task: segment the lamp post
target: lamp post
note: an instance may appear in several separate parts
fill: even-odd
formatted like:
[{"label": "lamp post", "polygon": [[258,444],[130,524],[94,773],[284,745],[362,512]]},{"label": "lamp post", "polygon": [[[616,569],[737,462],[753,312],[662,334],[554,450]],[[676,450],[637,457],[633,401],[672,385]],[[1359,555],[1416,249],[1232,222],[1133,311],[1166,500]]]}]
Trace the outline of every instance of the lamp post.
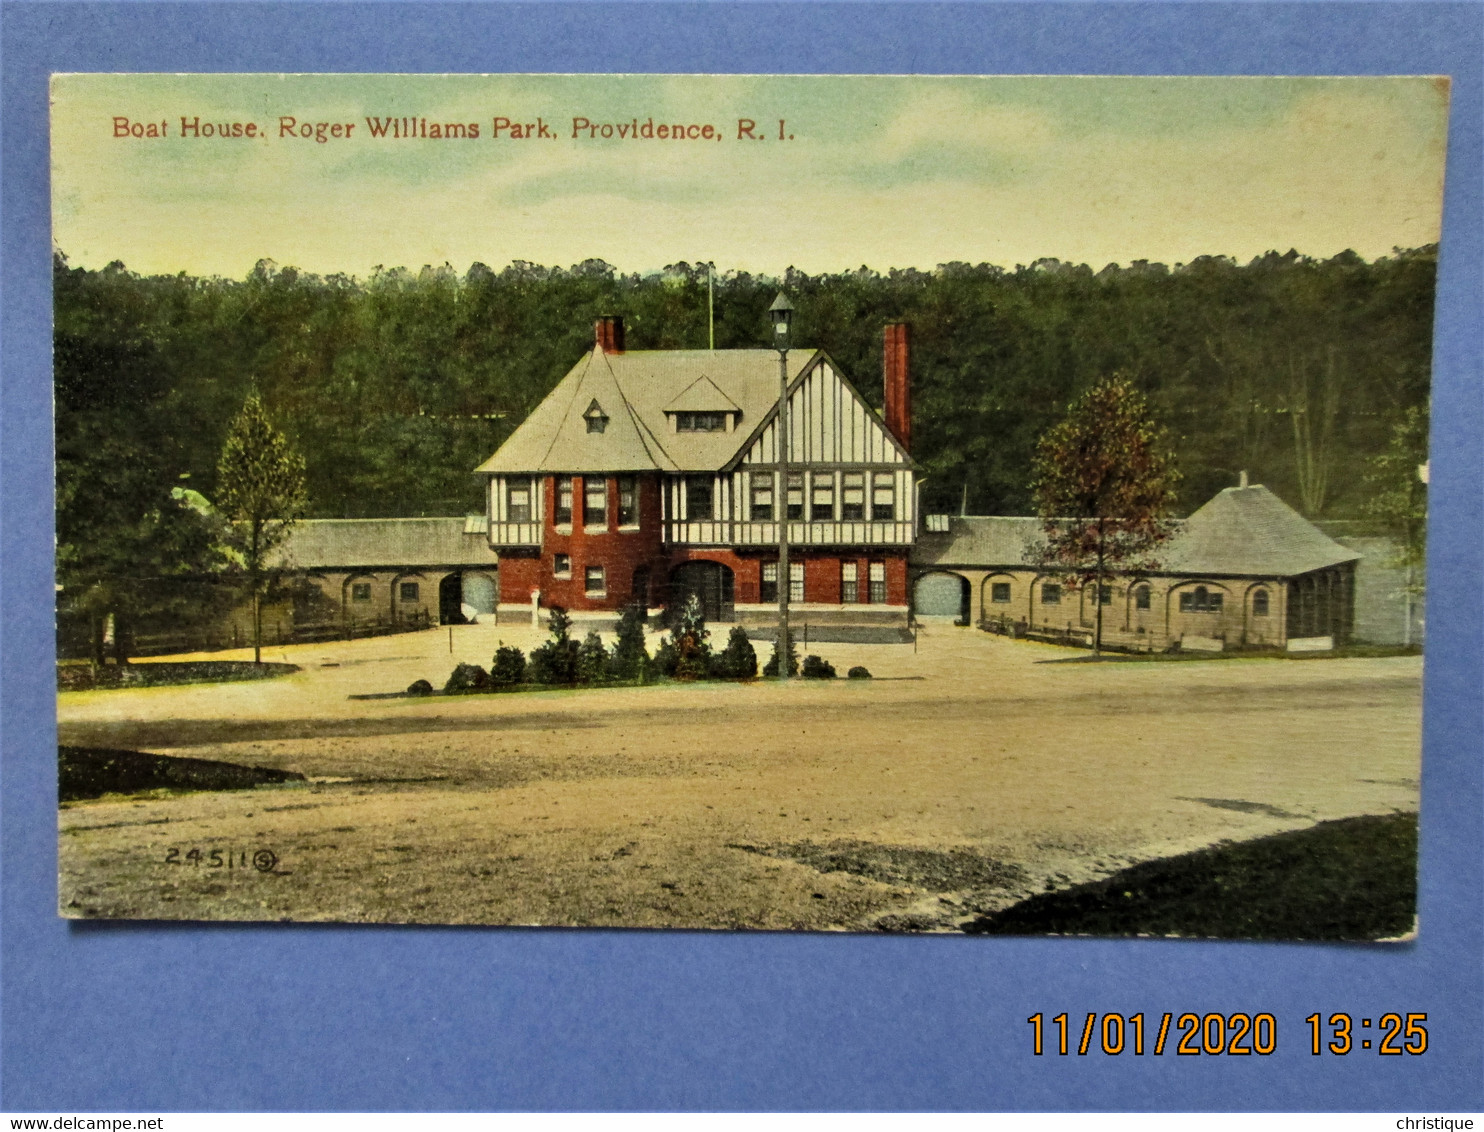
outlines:
[{"label": "lamp post", "polygon": [[790,335],[790,323],[794,308],[781,290],[768,310],[774,331],[774,347],[778,350],[780,386],[777,420],[777,447],[778,487],[775,493],[775,513],[778,525],[778,594],[779,614],[776,650],[779,680],[787,680],[789,676],[790,635],[789,630],[789,610],[790,588],[788,530],[789,483],[788,466],[789,442],[788,383],[787,357]]}]

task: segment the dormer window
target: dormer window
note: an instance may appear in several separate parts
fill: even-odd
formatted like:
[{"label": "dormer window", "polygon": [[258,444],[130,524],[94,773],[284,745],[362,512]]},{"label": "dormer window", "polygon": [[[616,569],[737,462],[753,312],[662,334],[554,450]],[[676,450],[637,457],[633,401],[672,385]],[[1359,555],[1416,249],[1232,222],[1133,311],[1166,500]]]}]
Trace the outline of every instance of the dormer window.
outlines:
[{"label": "dormer window", "polygon": [[723,432],[728,430],[728,413],[723,412],[682,411],[675,414],[676,432]]},{"label": "dormer window", "polygon": [[609,419],[595,398],[583,414],[586,424],[586,432],[590,433],[596,433],[600,434],[604,432]]},{"label": "dormer window", "polygon": [[731,432],[736,428],[741,415],[741,408],[708,377],[702,375],[663,408],[671,429],[674,433]]}]

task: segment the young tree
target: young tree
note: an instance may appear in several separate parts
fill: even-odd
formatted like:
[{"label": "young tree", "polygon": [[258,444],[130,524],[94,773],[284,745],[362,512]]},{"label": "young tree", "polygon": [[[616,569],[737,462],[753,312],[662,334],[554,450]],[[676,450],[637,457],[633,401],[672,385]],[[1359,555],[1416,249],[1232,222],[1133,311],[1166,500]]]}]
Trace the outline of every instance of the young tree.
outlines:
[{"label": "young tree", "polygon": [[269,554],[284,543],[294,522],[302,515],[307,505],[304,458],[270,421],[256,392],[250,394],[229,428],[217,469],[217,508],[231,524],[229,539],[247,576],[252,598],[254,661],[261,663],[261,607],[265,581],[271,576],[267,568]]},{"label": "young tree", "polygon": [[716,675],[732,679],[751,679],[757,675],[758,665],[756,653],[743,626],[739,624],[731,628],[725,648],[714,659],[713,669]]},{"label": "young tree", "polygon": [[689,594],[671,629],[670,641],[675,651],[677,660],[673,675],[680,679],[704,679],[709,675],[711,666],[711,651],[708,641],[710,634],[705,624],[704,610],[695,594]]},{"label": "young tree", "polygon": [[644,630],[645,612],[643,606],[638,602],[625,606],[618,623],[615,642],[610,658],[610,669],[613,676],[622,679],[632,679],[640,676],[649,659],[646,647]]},{"label": "young tree", "polygon": [[[763,677],[778,677],[780,669],[780,662],[778,646],[775,640],[772,654],[762,670]],[[788,643],[787,655],[788,675],[793,676],[799,675],[799,661],[797,653],[796,641],[790,636]]]},{"label": "young tree", "polygon": [[1101,654],[1104,580],[1114,568],[1151,568],[1148,553],[1174,533],[1170,515],[1179,476],[1165,431],[1153,422],[1146,401],[1125,375],[1117,374],[1096,383],[1072,404],[1065,419],[1044,433],[1038,443],[1033,469],[1032,491],[1044,528],[1043,564],[1055,568],[1081,587],[1093,583],[1096,618],[1093,655]]},{"label": "young tree", "polygon": [[1387,448],[1370,460],[1370,471],[1364,480],[1374,493],[1366,508],[1368,514],[1379,521],[1393,540],[1396,548],[1389,564],[1405,572],[1402,592],[1405,608],[1404,643],[1411,644],[1414,601],[1424,593],[1427,487],[1424,477],[1427,458],[1428,414],[1422,407],[1414,406],[1407,409],[1393,427]]},{"label": "young tree", "polygon": [[602,643],[600,635],[595,631],[589,631],[579,647],[576,662],[576,674],[579,682],[590,684],[603,682],[607,675],[610,659],[608,651]]},{"label": "young tree", "polygon": [[531,652],[528,669],[532,683],[546,685],[569,685],[577,682],[579,643],[571,639],[571,618],[562,606],[551,606],[548,624],[550,639]]}]

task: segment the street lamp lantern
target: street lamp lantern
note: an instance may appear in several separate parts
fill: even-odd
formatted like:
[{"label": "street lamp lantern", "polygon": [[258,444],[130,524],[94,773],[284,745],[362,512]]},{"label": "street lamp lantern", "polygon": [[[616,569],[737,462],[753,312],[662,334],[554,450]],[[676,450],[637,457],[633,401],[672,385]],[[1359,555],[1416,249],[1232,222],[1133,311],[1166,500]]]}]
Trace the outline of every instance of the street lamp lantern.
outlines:
[{"label": "street lamp lantern", "polygon": [[777,480],[774,493],[774,519],[777,524],[779,557],[777,569],[778,625],[775,653],[778,661],[778,678],[785,681],[789,678],[790,635],[789,628],[790,574],[788,524],[789,479],[788,462],[789,453],[788,374],[787,359],[790,343],[789,337],[790,323],[794,308],[781,290],[768,310],[774,329],[774,345],[779,355],[779,398],[777,414]]},{"label": "street lamp lantern", "polygon": [[791,319],[795,308],[781,290],[769,308],[769,316],[773,323],[775,348],[786,351],[789,347],[789,334]]}]

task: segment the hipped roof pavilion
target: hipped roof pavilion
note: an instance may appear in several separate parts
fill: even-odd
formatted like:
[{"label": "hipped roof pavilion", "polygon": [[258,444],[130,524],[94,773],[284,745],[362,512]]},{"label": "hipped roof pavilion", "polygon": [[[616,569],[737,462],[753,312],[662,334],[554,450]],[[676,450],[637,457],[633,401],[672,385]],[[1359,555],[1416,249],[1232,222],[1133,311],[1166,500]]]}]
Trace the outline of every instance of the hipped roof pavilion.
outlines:
[{"label": "hipped roof pavilion", "polygon": [[[1150,554],[1159,565],[1148,572],[1163,575],[1289,578],[1360,559],[1362,555],[1334,541],[1260,484],[1222,490],[1187,519],[1176,521],[1174,535]],[[1043,521],[1035,517],[952,517],[947,535],[923,533],[911,556],[915,566],[964,566],[1038,569],[1037,547],[1045,541]]]}]

